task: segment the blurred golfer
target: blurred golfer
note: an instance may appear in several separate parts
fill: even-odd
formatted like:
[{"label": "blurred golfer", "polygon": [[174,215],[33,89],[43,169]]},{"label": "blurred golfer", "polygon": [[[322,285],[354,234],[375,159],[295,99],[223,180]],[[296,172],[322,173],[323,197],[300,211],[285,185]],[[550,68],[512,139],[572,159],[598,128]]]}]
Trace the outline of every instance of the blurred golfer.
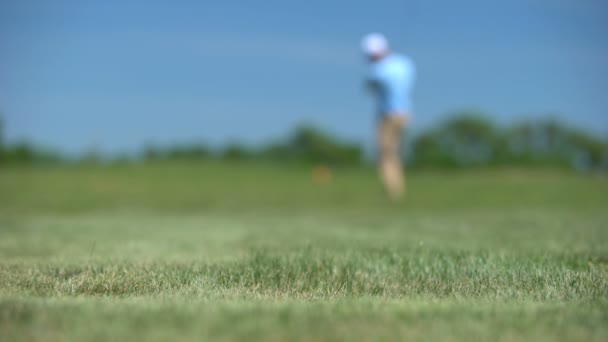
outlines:
[{"label": "blurred golfer", "polygon": [[378,125],[377,129],[378,159],[378,168],[380,177],[387,192],[392,199],[400,199],[404,194],[404,182],[400,154],[400,147],[403,128],[408,124],[411,113],[411,102],[410,95],[414,80],[415,70],[413,62],[408,58],[390,51],[388,41],[383,35],[376,33],[365,35],[362,41],[362,49],[370,64],[366,81],[367,85],[376,97]]}]

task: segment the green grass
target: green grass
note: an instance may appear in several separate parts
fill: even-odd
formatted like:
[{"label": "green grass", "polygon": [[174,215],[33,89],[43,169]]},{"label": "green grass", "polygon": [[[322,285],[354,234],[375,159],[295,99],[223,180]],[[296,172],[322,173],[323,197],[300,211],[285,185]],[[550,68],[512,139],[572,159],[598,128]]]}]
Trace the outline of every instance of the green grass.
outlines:
[{"label": "green grass", "polygon": [[409,201],[397,204],[386,201],[371,170],[336,170],[331,185],[313,185],[308,169],[248,164],[189,164],[185,163],[106,167],[0,168],[0,340],[14,341],[101,340],[405,340],[607,340],[608,329],[608,179],[600,175],[580,175],[554,170],[484,170],[461,172],[418,171],[408,176]]}]

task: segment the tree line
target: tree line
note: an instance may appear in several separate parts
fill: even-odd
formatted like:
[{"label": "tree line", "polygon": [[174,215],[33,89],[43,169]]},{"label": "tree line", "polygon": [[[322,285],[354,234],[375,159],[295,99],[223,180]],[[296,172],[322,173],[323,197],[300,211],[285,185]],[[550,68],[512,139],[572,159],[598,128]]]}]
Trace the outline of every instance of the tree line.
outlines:
[{"label": "tree line", "polygon": [[[486,116],[472,113],[459,113],[433,127],[413,136],[406,135],[404,143],[404,158],[409,167],[454,168],[508,166],[546,166],[572,168],[579,170],[608,170],[608,141],[586,131],[552,120],[524,121],[507,127],[496,124]],[[113,162],[145,162],[191,160],[268,161],[287,163],[320,164],[336,167],[360,166],[369,163],[360,144],[342,140],[327,132],[311,126],[299,126],[286,139],[255,148],[239,144],[231,144],[215,150],[203,144],[189,144],[166,146],[147,146],[138,155],[113,158]],[[76,162],[85,163],[108,162],[108,158],[92,153],[85,154],[75,160],[66,158],[60,154],[28,143],[7,144],[3,139],[2,124],[0,120],[0,164],[54,164]]]}]

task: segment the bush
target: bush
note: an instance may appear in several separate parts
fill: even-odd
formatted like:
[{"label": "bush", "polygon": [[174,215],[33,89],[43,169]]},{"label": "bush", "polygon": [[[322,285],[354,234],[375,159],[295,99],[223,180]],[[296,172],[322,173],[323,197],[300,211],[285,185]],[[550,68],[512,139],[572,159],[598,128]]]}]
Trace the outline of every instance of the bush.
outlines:
[{"label": "bush", "polygon": [[184,144],[182,145],[175,145],[164,149],[156,146],[149,146],[145,147],[142,157],[146,161],[173,160],[205,160],[213,157],[211,150],[202,144],[196,144],[190,145]]},{"label": "bush", "polygon": [[414,139],[412,150],[413,155],[411,159],[414,166],[449,167],[461,167],[503,165],[532,166],[550,166],[573,167],[580,170],[606,168],[608,164],[608,144],[596,137],[579,130],[573,129],[554,120],[521,123],[507,129],[501,129],[483,116],[478,114],[461,113],[435,129],[427,131]]},{"label": "bush", "polygon": [[22,142],[11,146],[5,145],[2,150],[2,160],[4,163],[25,164],[48,164],[59,163],[64,160],[60,155],[54,152],[37,147],[26,142]]},{"label": "bush", "polygon": [[245,147],[239,144],[233,143],[225,148],[221,154],[223,159],[233,161],[239,161],[251,159],[256,155],[251,151],[250,151]]},{"label": "bush", "polygon": [[460,114],[441,125],[436,129],[424,133],[413,141],[413,164],[418,165],[429,165],[443,167],[460,167],[488,165],[501,150],[500,134],[491,122],[482,116],[464,113]]},{"label": "bush", "polygon": [[287,150],[291,152],[294,158],[307,162],[314,163],[320,163],[334,165],[357,165],[361,163],[362,159],[362,151],[360,147],[354,144],[350,144],[341,142],[326,133],[309,126],[302,126],[296,129],[287,146]]}]

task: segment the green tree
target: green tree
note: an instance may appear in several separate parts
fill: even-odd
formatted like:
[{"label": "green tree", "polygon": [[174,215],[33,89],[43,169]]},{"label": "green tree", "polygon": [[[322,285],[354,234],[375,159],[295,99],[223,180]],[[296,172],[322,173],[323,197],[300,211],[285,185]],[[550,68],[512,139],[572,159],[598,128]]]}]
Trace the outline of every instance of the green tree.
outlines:
[{"label": "green tree", "polygon": [[605,141],[584,131],[575,129],[554,120],[533,121],[523,122],[506,129],[494,125],[482,115],[472,113],[461,113],[448,120],[435,129],[428,130],[413,140],[413,165],[420,166],[447,167],[460,167],[493,165],[550,166],[573,167],[580,170],[587,170],[608,167],[608,145]]},{"label": "green tree", "polygon": [[4,144],[4,124],[2,116],[0,114],[0,151],[3,150]]},{"label": "green tree", "polygon": [[606,141],[584,131],[570,127],[554,120],[527,122],[517,125],[507,132],[507,139],[513,163],[526,164],[555,165],[570,166],[580,169],[591,169],[601,167],[605,161],[607,146]]},{"label": "green tree", "polygon": [[412,152],[414,165],[423,166],[458,167],[486,165],[490,164],[499,153],[503,153],[503,146],[498,129],[483,115],[476,113],[464,113],[457,114],[437,128],[426,132],[414,139]]},{"label": "green tree", "polygon": [[4,152],[4,122],[2,118],[2,116],[0,113],[0,162],[3,158]]},{"label": "green tree", "polygon": [[251,159],[255,156],[253,152],[248,150],[245,146],[236,143],[232,143],[225,148],[222,153],[222,158],[227,160],[236,161],[240,161],[244,160]]},{"label": "green tree", "polygon": [[171,148],[167,150],[164,154],[165,158],[173,160],[177,159],[180,160],[203,160],[209,158],[211,154],[210,150],[201,144],[196,144],[192,145],[178,145]]},{"label": "green tree", "polygon": [[4,124],[2,116],[0,114],[0,163],[3,163],[5,160],[5,154],[4,135]]},{"label": "green tree", "polygon": [[289,143],[290,149],[295,157],[302,161],[316,163],[323,163],[335,165],[353,165],[360,164],[362,160],[362,152],[360,147],[354,144],[350,144],[339,141],[328,134],[310,126],[300,126],[295,131]]}]

